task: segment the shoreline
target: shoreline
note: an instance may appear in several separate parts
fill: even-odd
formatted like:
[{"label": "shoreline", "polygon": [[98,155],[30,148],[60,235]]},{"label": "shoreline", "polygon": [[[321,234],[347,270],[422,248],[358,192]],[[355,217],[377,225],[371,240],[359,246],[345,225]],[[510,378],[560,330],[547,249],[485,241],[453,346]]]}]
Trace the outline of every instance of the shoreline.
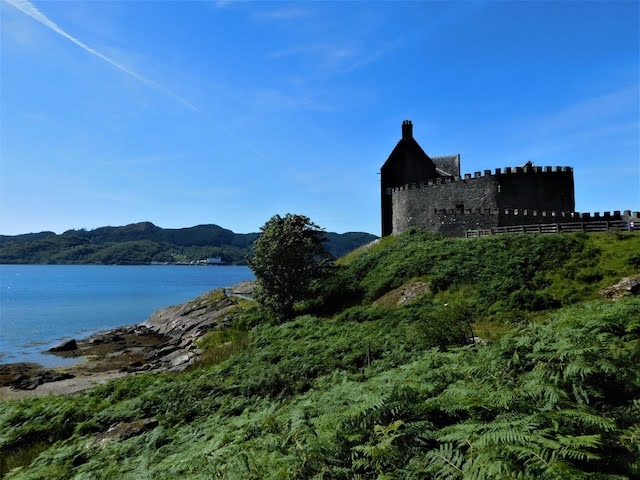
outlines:
[{"label": "shoreline", "polygon": [[171,338],[165,335],[159,335],[147,327],[136,325],[99,332],[74,342],[76,347],[70,350],[46,353],[61,358],[78,360],[72,364],[49,368],[36,363],[22,363],[0,364],[0,399],[12,399],[46,395],[50,393],[73,393],[81,391],[113,378],[118,378],[132,372],[138,367],[151,366],[150,360],[154,351],[161,345],[170,343]]},{"label": "shoreline", "polygon": [[52,348],[45,353],[68,359],[77,358],[77,363],[50,368],[34,363],[21,362],[15,363],[0,363],[0,400],[8,400],[43,396],[50,394],[71,394],[78,393],[113,379],[141,372],[180,372],[191,366],[201,353],[197,344],[198,339],[211,330],[230,327],[229,315],[236,307],[239,301],[250,299],[254,288],[254,281],[245,281],[233,286],[207,291],[194,299],[182,304],[166,307],[155,312],[143,323],[98,332],[79,340],[72,339]]}]

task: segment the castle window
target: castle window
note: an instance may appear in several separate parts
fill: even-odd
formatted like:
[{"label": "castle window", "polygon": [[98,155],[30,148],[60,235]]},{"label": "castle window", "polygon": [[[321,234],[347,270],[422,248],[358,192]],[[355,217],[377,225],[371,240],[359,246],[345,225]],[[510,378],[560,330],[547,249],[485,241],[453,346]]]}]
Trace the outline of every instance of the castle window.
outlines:
[{"label": "castle window", "polygon": [[455,209],[458,210],[462,210],[463,212],[464,208],[464,204],[456,204]]}]

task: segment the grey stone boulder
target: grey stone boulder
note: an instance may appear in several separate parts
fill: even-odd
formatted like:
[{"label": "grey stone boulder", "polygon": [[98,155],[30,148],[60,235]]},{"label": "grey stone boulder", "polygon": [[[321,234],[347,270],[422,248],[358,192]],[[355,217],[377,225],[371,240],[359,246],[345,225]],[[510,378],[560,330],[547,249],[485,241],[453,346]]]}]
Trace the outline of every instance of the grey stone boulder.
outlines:
[{"label": "grey stone boulder", "polygon": [[65,341],[49,349],[50,352],[65,352],[77,350],[78,347],[75,339],[70,339],[72,340]]},{"label": "grey stone boulder", "polygon": [[599,293],[602,297],[610,299],[616,299],[632,295],[640,295],[640,274],[622,278],[619,282],[611,286],[601,289]]},{"label": "grey stone boulder", "polygon": [[234,295],[241,297],[245,297],[252,298],[255,288],[255,281],[243,281],[226,289],[227,294]]},{"label": "grey stone boulder", "polygon": [[395,289],[388,292],[373,302],[373,306],[391,306],[389,305],[400,306],[409,303],[421,296],[430,293],[430,285],[423,281],[412,281],[414,282],[409,282]]},{"label": "grey stone boulder", "polygon": [[72,378],[74,378],[74,375],[62,372],[46,371],[42,371],[33,376],[18,375],[10,384],[13,389],[20,390],[33,390],[44,383],[60,381]]},{"label": "grey stone boulder", "polygon": [[158,350],[156,356],[159,357],[163,357],[168,355],[180,349],[181,348],[176,345],[168,345]]},{"label": "grey stone boulder", "polygon": [[95,440],[96,444],[100,446],[105,444],[106,441],[111,440],[116,440],[120,441],[137,436],[154,429],[158,426],[158,421],[154,418],[144,418],[146,419],[136,420],[131,422],[121,423],[113,426],[106,431],[97,435]]},{"label": "grey stone boulder", "polygon": [[186,367],[194,357],[194,354],[190,353],[183,353],[183,354],[174,358],[171,362],[171,366],[174,367],[178,367],[182,366]]},{"label": "grey stone boulder", "polygon": [[186,344],[185,341],[197,338],[212,329],[227,323],[227,318],[236,306],[236,302],[227,296],[223,289],[216,289],[205,293],[193,300],[182,305],[172,306],[154,312],[150,318],[142,324],[151,331],[174,338],[177,344]]}]

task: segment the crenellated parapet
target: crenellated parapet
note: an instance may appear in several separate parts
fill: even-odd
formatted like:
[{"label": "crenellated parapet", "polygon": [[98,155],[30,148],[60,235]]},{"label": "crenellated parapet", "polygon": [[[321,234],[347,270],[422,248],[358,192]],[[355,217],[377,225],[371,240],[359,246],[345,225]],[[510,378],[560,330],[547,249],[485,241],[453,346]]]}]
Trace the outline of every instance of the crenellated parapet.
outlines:
[{"label": "crenellated parapet", "polygon": [[640,212],[628,210],[621,211],[585,213],[575,212],[553,211],[543,211],[528,209],[500,209],[475,208],[471,209],[433,209],[433,214],[440,217],[451,216],[480,215],[523,218],[534,220],[539,219],[543,219],[555,222],[569,222],[574,221],[578,222],[607,220],[611,221],[620,220],[636,219],[640,218]]},{"label": "crenellated parapet", "polygon": [[475,180],[480,179],[484,181],[488,179],[497,181],[505,176],[512,175],[516,175],[527,178],[545,180],[549,179],[551,175],[565,175],[573,173],[573,168],[568,166],[525,166],[523,167],[511,167],[497,168],[494,170],[477,171],[472,174],[468,172],[462,176],[444,177],[440,177],[421,182],[410,183],[388,189],[388,193],[420,188],[436,187],[447,184],[462,182],[466,185]]}]

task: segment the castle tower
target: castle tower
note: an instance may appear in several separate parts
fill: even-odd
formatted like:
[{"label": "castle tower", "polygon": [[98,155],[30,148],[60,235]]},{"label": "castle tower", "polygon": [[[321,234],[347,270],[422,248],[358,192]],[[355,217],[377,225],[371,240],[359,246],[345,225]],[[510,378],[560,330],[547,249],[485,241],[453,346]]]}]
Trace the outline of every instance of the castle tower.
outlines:
[{"label": "castle tower", "polygon": [[411,183],[422,182],[442,176],[444,172],[438,172],[436,164],[423,150],[413,137],[413,123],[409,120],[403,120],[401,129],[402,137],[381,168],[381,199],[382,237],[392,233],[392,227],[391,188]]}]

